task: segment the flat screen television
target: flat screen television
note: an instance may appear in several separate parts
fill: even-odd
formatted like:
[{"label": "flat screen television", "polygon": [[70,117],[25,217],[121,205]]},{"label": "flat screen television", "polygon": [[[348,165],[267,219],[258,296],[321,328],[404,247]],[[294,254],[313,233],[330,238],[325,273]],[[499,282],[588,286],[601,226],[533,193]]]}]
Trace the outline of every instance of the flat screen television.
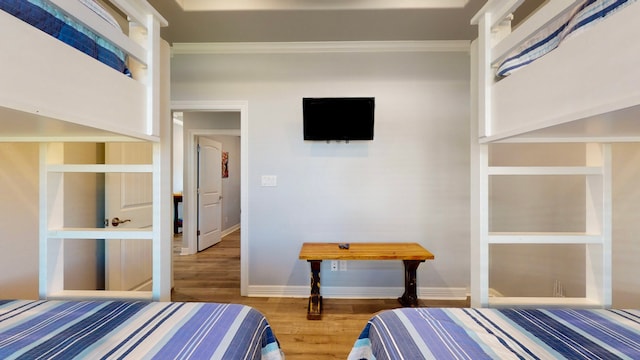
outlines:
[{"label": "flat screen television", "polygon": [[318,140],[322,141],[341,140],[347,141],[356,140],[373,140],[374,132],[374,120],[375,98],[371,97],[338,97],[334,98],[303,98],[303,124],[304,140]]}]

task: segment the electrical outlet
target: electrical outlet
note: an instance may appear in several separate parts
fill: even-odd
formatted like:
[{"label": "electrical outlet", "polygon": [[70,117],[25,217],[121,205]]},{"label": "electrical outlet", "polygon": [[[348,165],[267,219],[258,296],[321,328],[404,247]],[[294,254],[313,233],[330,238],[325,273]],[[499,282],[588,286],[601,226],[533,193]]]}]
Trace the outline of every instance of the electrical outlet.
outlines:
[{"label": "electrical outlet", "polygon": [[275,175],[262,175],[261,180],[261,186],[266,187],[273,187],[277,186],[277,176]]},{"label": "electrical outlet", "polygon": [[331,271],[338,271],[338,261],[336,260],[332,260],[331,263]]},{"label": "electrical outlet", "polygon": [[347,261],[345,260],[340,260],[339,263],[339,271],[347,271]]}]

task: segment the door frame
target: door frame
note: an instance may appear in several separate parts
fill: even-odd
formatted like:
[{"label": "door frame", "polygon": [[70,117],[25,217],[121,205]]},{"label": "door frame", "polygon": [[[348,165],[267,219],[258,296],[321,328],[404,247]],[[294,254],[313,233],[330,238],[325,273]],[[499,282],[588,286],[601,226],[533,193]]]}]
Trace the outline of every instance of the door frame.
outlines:
[{"label": "door frame", "polygon": [[196,185],[195,172],[197,158],[195,152],[197,136],[216,135],[229,135],[240,136],[241,156],[240,194],[241,198],[240,207],[241,211],[240,264],[240,291],[242,296],[247,296],[249,279],[248,269],[249,259],[249,232],[248,181],[249,177],[248,164],[249,151],[248,140],[248,101],[171,101],[171,111],[194,112],[240,112],[240,130],[232,129],[228,130],[218,129],[189,129],[186,133],[184,145],[185,154],[184,169],[185,176],[183,187],[184,194],[183,203],[183,242],[186,238],[186,249],[189,254],[195,254],[197,250],[197,221],[193,221],[197,215],[197,201],[193,201],[196,195]]}]

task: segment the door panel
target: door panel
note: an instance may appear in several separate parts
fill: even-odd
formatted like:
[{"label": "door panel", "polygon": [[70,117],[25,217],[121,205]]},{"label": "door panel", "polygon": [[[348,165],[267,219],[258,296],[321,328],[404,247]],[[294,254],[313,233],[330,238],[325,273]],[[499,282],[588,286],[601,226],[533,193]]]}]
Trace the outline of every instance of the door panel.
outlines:
[{"label": "door panel", "polygon": [[[118,228],[150,228],[152,224],[152,173],[107,173],[105,191],[106,215],[111,228],[114,217],[126,222],[117,225]],[[152,240],[126,240],[114,239],[106,241],[106,289],[111,290],[151,290],[152,268]],[[152,160],[152,143],[107,143],[105,158],[107,164],[150,164]]]},{"label": "door panel", "polygon": [[198,218],[198,251],[201,251],[217,243],[221,240],[221,166],[221,143],[206,138],[198,137]]}]

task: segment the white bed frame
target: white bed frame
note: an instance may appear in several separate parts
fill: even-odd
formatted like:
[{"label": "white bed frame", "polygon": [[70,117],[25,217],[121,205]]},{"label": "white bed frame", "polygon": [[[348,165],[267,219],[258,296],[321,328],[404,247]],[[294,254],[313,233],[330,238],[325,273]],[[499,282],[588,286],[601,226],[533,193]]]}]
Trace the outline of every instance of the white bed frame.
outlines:
[{"label": "white bed frame", "polygon": [[[549,0],[512,31],[511,26],[512,14],[524,0],[489,0],[470,22],[478,27],[478,38],[471,46],[472,119],[471,152],[471,298],[473,306],[554,306],[611,307],[611,155],[609,142],[640,142],[640,72],[637,67],[640,62],[637,40],[640,35],[640,3],[634,3],[565,41],[557,49],[505,78],[496,79],[494,69],[507,54],[531,34],[556,19],[558,15],[575,4],[575,0]],[[547,175],[584,175],[587,190],[586,229],[583,233],[491,233],[489,227],[489,177],[502,175],[542,176]],[[582,298],[502,298],[489,296],[489,248],[491,244],[580,244],[586,247],[586,295]],[[545,143],[585,142],[587,165],[578,167],[496,167],[489,164],[488,145],[497,142]]]},{"label": "white bed frame", "polygon": [[[3,25],[0,34],[0,80],[0,142],[41,142],[40,173],[40,238],[39,293],[41,298],[142,298],[152,300],[170,300],[171,276],[171,249],[170,128],[168,89],[168,79],[161,71],[168,73],[168,48],[161,47],[160,27],[167,26],[167,21],[144,0],[112,0],[111,4],[125,14],[129,22],[128,36],[107,25],[97,15],[74,0],[50,0],[56,5],[100,35],[105,37],[129,54],[133,80],[64,43],[0,10],[0,21]],[[153,179],[153,228],[141,232],[129,231],[118,231],[114,228],[98,229],[66,229],[58,227],[62,220],[61,187],[55,184],[63,181],[65,172],[105,173],[110,172],[150,172]],[[153,290],[144,292],[65,291],[63,285],[63,240],[68,238],[83,239],[133,238],[153,239]],[[153,143],[154,163],[147,165],[98,165],[56,164],[58,142],[124,142],[144,141]]]}]

